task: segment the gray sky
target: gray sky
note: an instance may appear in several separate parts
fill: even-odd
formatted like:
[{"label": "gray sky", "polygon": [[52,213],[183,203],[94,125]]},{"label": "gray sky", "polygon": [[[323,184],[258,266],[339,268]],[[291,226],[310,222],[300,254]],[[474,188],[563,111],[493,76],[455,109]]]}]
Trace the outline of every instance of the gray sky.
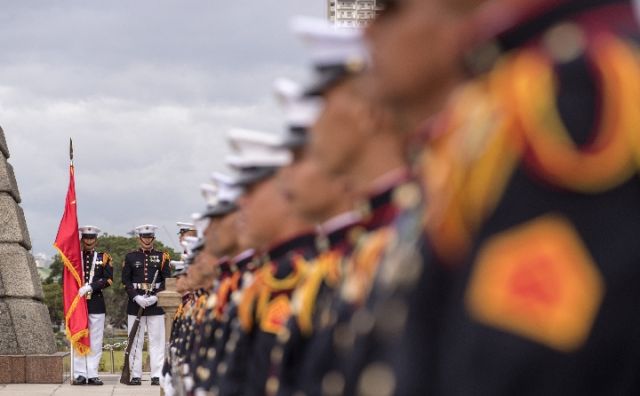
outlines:
[{"label": "gray sky", "polygon": [[[174,239],[176,221],[186,220],[203,206],[198,187],[213,170],[224,170],[223,158],[227,150],[224,134],[232,126],[278,131],[282,126],[282,116],[271,95],[271,83],[276,77],[287,76],[302,79],[307,75],[305,51],[288,30],[288,19],[294,15],[325,16],[325,0],[306,0],[160,1],[156,0],[116,1],[42,1],[3,2],[0,20],[0,124],[4,128],[21,192],[35,252],[53,253],[53,243],[63,208],[68,179],[68,138],[73,136],[76,153],[76,176],[80,223],[98,225],[111,234],[123,235],[135,225],[151,223],[166,227]],[[162,230],[158,237],[169,244],[168,235]]]}]

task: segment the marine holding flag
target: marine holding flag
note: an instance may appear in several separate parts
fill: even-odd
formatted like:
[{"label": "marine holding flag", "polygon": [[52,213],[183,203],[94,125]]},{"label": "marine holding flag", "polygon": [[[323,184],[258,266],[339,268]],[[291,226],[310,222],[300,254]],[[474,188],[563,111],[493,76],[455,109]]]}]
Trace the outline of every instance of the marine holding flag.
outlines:
[{"label": "marine holding flag", "polygon": [[66,335],[71,344],[74,353],[81,356],[85,356],[90,353],[90,347],[87,304],[86,299],[80,297],[78,293],[83,283],[81,278],[82,270],[82,264],[80,242],[78,235],[78,225],[73,158],[73,150],[71,145],[70,156],[71,161],[70,170],[70,181],[66,198],[65,209],[59,228],[54,246],[58,251],[64,264],[63,275],[63,299]]},{"label": "marine holding flag", "polygon": [[86,226],[79,229],[81,239],[84,286],[79,289],[78,295],[86,299],[88,310],[90,341],[91,351],[88,356],[74,355],[74,375],[73,385],[104,385],[98,375],[98,369],[102,353],[102,345],[105,322],[106,307],[102,290],[110,286],[113,280],[112,258],[108,253],[95,251],[100,229],[94,226]]}]

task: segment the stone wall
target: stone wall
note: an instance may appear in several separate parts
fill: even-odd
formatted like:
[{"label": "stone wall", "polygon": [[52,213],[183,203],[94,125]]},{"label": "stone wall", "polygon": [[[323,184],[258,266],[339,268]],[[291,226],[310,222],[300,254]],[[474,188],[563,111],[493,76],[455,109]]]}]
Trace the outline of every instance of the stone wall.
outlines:
[{"label": "stone wall", "polygon": [[0,127],[0,355],[39,355],[56,353],[55,342],[47,308],[43,302],[43,293],[35,262],[30,252],[31,243],[23,211],[20,205],[21,199],[13,168],[8,162],[9,152],[3,130]]}]

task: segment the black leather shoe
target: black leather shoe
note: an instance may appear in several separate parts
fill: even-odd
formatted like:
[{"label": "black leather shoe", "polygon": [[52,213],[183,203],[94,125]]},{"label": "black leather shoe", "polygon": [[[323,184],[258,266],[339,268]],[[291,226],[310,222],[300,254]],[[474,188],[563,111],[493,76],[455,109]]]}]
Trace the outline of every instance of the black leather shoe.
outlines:
[{"label": "black leather shoe", "polygon": [[137,377],[131,378],[129,385],[141,385],[141,378]]},{"label": "black leather shoe", "polygon": [[72,385],[84,385],[87,383],[87,379],[83,376],[79,376],[73,380]]},{"label": "black leather shoe", "polygon": [[87,382],[88,385],[97,385],[99,386],[104,385],[103,381],[98,377],[94,377],[96,378],[89,378]]},{"label": "black leather shoe", "polygon": [[151,385],[158,386],[160,385],[160,382],[158,377],[152,377],[151,380]]}]

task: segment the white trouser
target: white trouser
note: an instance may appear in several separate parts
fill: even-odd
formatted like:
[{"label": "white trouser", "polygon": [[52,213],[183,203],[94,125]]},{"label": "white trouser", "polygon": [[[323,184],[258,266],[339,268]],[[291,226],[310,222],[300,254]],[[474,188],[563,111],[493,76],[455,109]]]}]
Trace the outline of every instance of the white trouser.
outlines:
[{"label": "white trouser", "polygon": [[98,377],[98,371],[102,353],[105,318],[105,314],[89,314],[89,322],[90,344],[91,350],[89,356],[80,356],[76,353],[74,353],[74,378],[81,376],[88,378],[94,378]]},{"label": "white trouser", "polygon": [[[164,315],[158,315],[156,316],[142,316],[140,320],[139,328],[130,353],[130,369],[132,378],[141,378],[142,374],[142,354],[144,343],[144,333],[146,328],[149,339],[149,350],[151,370],[151,377],[161,377],[165,356],[165,330]],[[130,329],[135,321],[136,316],[128,315],[128,329]]]}]

